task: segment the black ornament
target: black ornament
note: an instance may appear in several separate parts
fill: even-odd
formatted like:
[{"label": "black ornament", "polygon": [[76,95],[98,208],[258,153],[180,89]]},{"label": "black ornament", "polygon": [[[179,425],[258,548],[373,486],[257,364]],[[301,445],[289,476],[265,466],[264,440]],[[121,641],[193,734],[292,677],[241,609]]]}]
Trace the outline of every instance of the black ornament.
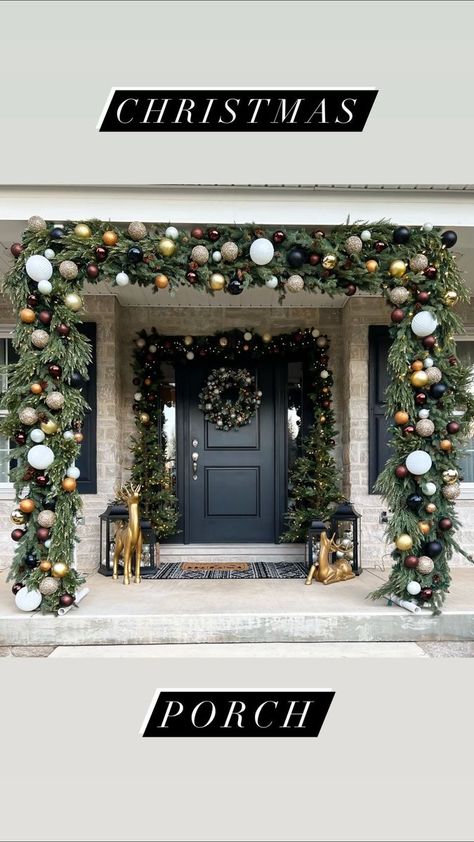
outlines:
[{"label": "black ornament", "polygon": [[64,236],[64,231],[61,227],[56,227],[51,230],[50,235],[52,239],[58,240],[63,238]]},{"label": "black ornament", "polygon": [[34,569],[37,565],[37,556],[33,553],[28,553],[25,557],[24,562],[26,566],[30,569]]},{"label": "black ornament", "polygon": [[447,386],[442,383],[434,383],[430,388],[430,395],[434,400],[439,400],[443,397],[447,390]]},{"label": "black ornament", "polygon": [[56,507],[56,500],[54,497],[53,499],[49,499],[44,501],[43,506],[44,509],[49,509],[47,510],[55,511]]},{"label": "black ornament", "polygon": [[443,244],[446,248],[451,248],[456,244],[457,240],[457,233],[451,230],[446,230],[448,231],[443,232],[441,236],[441,240]]},{"label": "black ornament", "polygon": [[83,386],[84,382],[83,378],[79,372],[75,371],[70,375],[69,382],[72,388],[80,388]]},{"label": "black ornament", "polygon": [[296,246],[289,250],[287,256],[287,261],[290,266],[294,268],[298,268],[302,266],[307,260],[307,256],[305,252],[302,248]]},{"label": "black ornament", "polygon": [[407,243],[410,237],[411,231],[407,227],[401,226],[394,230],[393,235],[393,242],[397,244],[402,244]]},{"label": "black ornament", "polygon": [[138,246],[133,246],[127,250],[127,257],[130,262],[136,264],[143,260],[143,250]]},{"label": "black ornament", "polygon": [[416,493],[412,493],[407,497],[406,502],[407,507],[414,512],[420,511],[419,510],[424,501],[424,498],[420,495]]},{"label": "black ornament", "polygon": [[433,559],[437,558],[443,551],[443,546],[439,540],[435,540],[427,542],[423,546],[420,555],[426,555]]},{"label": "black ornament", "polygon": [[229,280],[227,287],[227,292],[233,295],[238,295],[242,293],[244,288],[241,279],[236,275]]}]

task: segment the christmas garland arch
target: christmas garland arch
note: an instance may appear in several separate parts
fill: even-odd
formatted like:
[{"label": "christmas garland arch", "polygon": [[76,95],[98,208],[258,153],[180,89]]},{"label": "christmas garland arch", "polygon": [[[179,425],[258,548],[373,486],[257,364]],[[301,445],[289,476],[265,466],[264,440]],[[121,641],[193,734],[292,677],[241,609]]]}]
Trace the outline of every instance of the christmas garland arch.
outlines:
[{"label": "christmas garland arch", "polygon": [[15,262],[3,285],[19,318],[13,339],[20,361],[9,370],[9,388],[2,405],[8,412],[0,431],[16,442],[13,477],[18,501],[12,538],[18,543],[10,573],[16,592],[26,585],[33,602],[50,612],[73,599],[80,577],[72,566],[76,514],[80,507],[74,461],[80,448],[80,426],[86,407],[77,384],[85,376],[90,353],[88,342],[78,331],[83,303],[80,292],[86,281],[95,283],[107,277],[114,284],[152,285],[159,295],[186,284],[211,294],[242,294],[249,286],[265,286],[277,290],[281,298],[305,290],[352,296],[358,291],[381,292],[391,306],[392,346],[389,359],[392,381],[387,392],[387,409],[393,421],[392,442],[394,453],[379,479],[378,491],[383,494],[392,513],[387,534],[394,543],[394,567],[388,583],[374,596],[391,593],[438,609],[450,585],[449,560],[454,549],[462,551],[455,538],[460,442],[474,416],[473,400],[468,391],[469,371],[457,361],[454,336],[463,329],[452,308],[458,300],[467,301],[470,295],[449,249],[456,243],[456,234],[427,225],[413,229],[384,222],[341,226],[328,233],[303,229],[269,230],[252,225],[181,229],[171,225],[146,226],[134,221],[126,229],[96,220],[52,225],[36,215],[29,220],[22,242],[11,247]]},{"label": "christmas garland arch", "polygon": [[255,379],[247,369],[232,369],[221,367],[211,371],[204,386],[199,395],[199,408],[205,413],[205,418],[215,424],[217,430],[228,431],[250,424],[252,419],[261,403],[262,392],[255,389]]}]

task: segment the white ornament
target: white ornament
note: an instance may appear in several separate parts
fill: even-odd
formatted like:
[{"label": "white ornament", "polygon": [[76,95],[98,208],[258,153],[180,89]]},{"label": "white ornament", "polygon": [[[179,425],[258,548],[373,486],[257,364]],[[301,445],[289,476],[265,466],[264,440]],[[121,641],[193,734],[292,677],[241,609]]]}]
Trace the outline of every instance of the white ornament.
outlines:
[{"label": "white ornament", "polygon": [[27,458],[29,464],[34,468],[38,470],[45,470],[53,464],[54,460],[54,454],[51,448],[41,444],[39,444],[34,446],[28,451]]},{"label": "white ornament", "polygon": [[437,489],[436,483],[432,482],[426,482],[421,486],[423,493],[427,496],[432,496],[436,493]]},{"label": "white ornament", "polygon": [[53,273],[53,267],[50,261],[42,255],[37,254],[29,257],[26,262],[25,267],[28,276],[34,281],[38,282],[44,280],[50,280]]},{"label": "white ornament", "polygon": [[136,401],[140,401],[142,398],[142,394],[139,392],[138,392],[134,394],[134,400]]},{"label": "white ornament", "polygon": [[53,249],[49,248],[47,248],[44,253],[44,257],[48,259],[49,260],[53,259],[55,257],[55,253]]},{"label": "white ornament", "polygon": [[432,466],[432,460],[430,454],[423,450],[415,450],[408,455],[405,463],[410,473],[416,476],[421,476],[428,472]]},{"label": "white ornament", "polygon": [[40,429],[36,428],[31,431],[30,436],[33,442],[37,443],[38,444],[44,441],[45,437],[45,433]]},{"label": "white ornament", "polygon": [[124,272],[119,272],[116,276],[115,281],[116,279],[116,284],[120,286],[124,286],[128,284],[129,282],[129,276]]},{"label": "white ornament", "polygon": [[431,357],[427,357],[424,361],[424,367],[426,368],[430,368],[434,366],[434,361]]},{"label": "white ornament", "polygon": [[67,470],[66,472],[66,476],[74,479],[78,479],[80,476],[80,470],[75,465],[71,465]]},{"label": "white ornament", "polygon": [[149,349],[150,353],[156,353],[157,350],[157,346],[155,345],[150,345]]},{"label": "white ornament", "polygon": [[329,372],[326,370],[322,370],[320,374],[320,377],[323,379],[327,379],[329,376]]},{"label": "white ornament", "polygon": [[252,338],[252,333],[248,331],[247,330],[244,334],[244,338],[246,341],[250,341]]},{"label": "white ornament", "polygon": [[212,258],[214,262],[219,263],[222,259],[222,255],[220,251],[217,250],[212,253]]},{"label": "white ornament", "polygon": [[45,548],[49,549],[51,545],[51,539],[48,539],[44,542]]},{"label": "white ornament", "polygon": [[194,356],[194,352],[190,351],[189,350],[186,354],[186,358],[189,360],[193,360],[195,355]]},{"label": "white ornament", "polygon": [[278,287],[278,279],[275,275],[271,275],[265,282],[266,287],[271,288],[269,289],[274,289]]},{"label": "white ornament", "polygon": [[368,229],[364,229],[360,234],[360,238],[363,242],[367,242],[371,240],[371,233]]},{"label": "white ornament", "polygon": [[173,240],[177,240],[179,236],[179,232],[177,228],[173,226],[169,226],[165,231],[165,237],[166,237]]},{"label": "white ornament", "polygon": [[434,226],[433,225],[433,224],[428,222],[423,224],[423,230],[427,232],[431,232],[432,231]]},{"label": "white ornament", "polygon": [[422,310],[413,317],[411,324],[411,328],[414,334],[420,338],[425,337],[431,334],[436,330],[438,323],[433,314],[428,310]]},{"label": "white ornament", "polygon": [[137,347],[141,349],[145,347],[146,343],[144,339],[143,338],[139,338],[136,342]]},{"label": "white ornament", "polygon": [[421,590],[421,585],[416,581],[410,581],[407,586],[407,590],[410,595],[415,596],[419,594]]},{"label": "white ornament", "polygon": [[426,409],[420,409],[418,413],[418,417],[421,419],[425,419],[429,418],[430,412],[430,410]]},{"label": "white ornament", "polygon": [[16,607],[25,612],[36,610],[40,605],[42,601],[42,594],[37,590],[28,590],[26,586],[21,588],[15,596]]},{"label": "white ornament", "polygon": [[269,239],[263,238],[258,238],[253,241],[250,247],[250,259],[257,265],[262,266],[270,263],[274,255],[274,248],[272,243]]},{"label": "white ornament", "polygon": [[69,440],[73,440],[74,438],[74,432],[71,430],[66,430],[63,434],[63,439],[67,441]]},{"label": "white ornament", "polygon": [[320,333],[319,329],[313,328],[315,329],[312,329],[311,333],[313,337],[313,338],[317,338],[320,334]]},{"label": "white ornament", "polygon": [[47,280],[43,280],[38,283],[38,290],[41,294],[45,295],[49,295],[52,291],[53,288],[51,282]]}]

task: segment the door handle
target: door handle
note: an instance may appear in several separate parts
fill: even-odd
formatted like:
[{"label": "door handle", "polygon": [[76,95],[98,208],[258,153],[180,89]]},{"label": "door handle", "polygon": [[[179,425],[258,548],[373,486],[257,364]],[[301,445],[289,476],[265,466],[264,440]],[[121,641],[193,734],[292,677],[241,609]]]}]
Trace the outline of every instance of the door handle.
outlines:
[{"label": "door handle", "polygon": [[199,453],[195,451],[191,453],[192,465],[192,476],[193,480],[197,480],[198,461],[199,457]]}]

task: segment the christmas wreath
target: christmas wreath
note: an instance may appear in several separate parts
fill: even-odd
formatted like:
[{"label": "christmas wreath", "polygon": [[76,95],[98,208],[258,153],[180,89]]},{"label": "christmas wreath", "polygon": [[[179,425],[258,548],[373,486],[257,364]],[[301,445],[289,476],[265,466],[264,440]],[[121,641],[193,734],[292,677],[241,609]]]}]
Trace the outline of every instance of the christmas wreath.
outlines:
[{"label": "christmas wreath", "polygon": [[204,386],[199,395],[199,407],[205,414],[205,418],[215,424],[217,429],[229,431],[249,424],[257,409],[261,405],[262,392],[255,389],[255,378],[245,369],[232,370],[222,367],[211,371]]}]

